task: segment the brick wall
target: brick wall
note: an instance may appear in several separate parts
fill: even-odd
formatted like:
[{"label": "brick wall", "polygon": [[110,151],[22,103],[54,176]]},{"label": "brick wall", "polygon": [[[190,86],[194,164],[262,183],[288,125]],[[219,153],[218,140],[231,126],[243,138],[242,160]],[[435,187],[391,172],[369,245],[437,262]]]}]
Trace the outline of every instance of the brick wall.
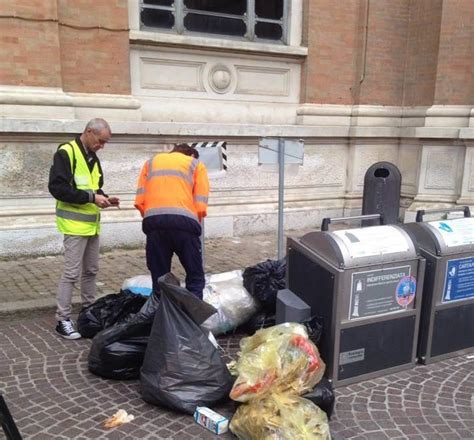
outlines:
[{"label": "brick wall", "polygon": [[474,0],[444,0],[442,13],[438,63],[435,98],[435,104],[442,105],[472,105],[474,101],[474,81],[473,77],[474,59],[474,50],[473,46],[474,38]]},{"label": "brick wall", "polygon": [[130,82],[128,27],[128,12],[126,0],[96,0],[92,2],[88,0],[58,0],[58,16],[61,23],[59,33],[63,87],[65,91],[96,93],[129,94],[131,89]]},{"label": "brick wall", "polygon": [[308,56],[302,71],[302,101],[308,103],[353,104],[352,89],[357,68],[358,45],[360,45],[358,28],[360,24],[360,15],[364,0],[339,1],[327,0],[306,0],[305,5],[305,16],[303,34],[303,41],[308,47]]},{"label": "brick wall", "polygon": [[[311,0],[305,4],[306,26],[304,33],[304,40],[308,46],[308,55],[303,71],[303,101],[312,103],[339,104],[402,105],[410,0],[353,0],[349,1]],[[368,5],[368,22],[365,18]]]},{"label": "brick wall", "polygon": [[[474,101],[474,61],[472,45],[474,30],[474,0],[369,0],[355,0],[340,2],[329,0],[310,0],[305,3],[304,42],[308,47],[308,55],[302,74],[302,101],[307,103],[427,106],[434,104],[469,105]],[[365,49],[365,7],[369,4],[367,43]]]},{"label": "brick wall", "polygon": [[51,87],[62,87],[66,91],[96,93],[130,94],[129,46],[128,35],[128,13],[126,0],[27,0],[19,1],[0,1],[0,84]]},{"label": "brick wall", "polygon": [[20,85],[50,87],[61,87],[61,75],[56,0],[24,0],[20,1],[0,1],[0,84],[16,86]]},{"label": "brick wall", "polygon": [[[405,59],[407,48],[408,18],[410,0],[372,0],[369,4],[368,30],[367,37],[367,46],[365,58],[365,74],[363,64],[361,73],[362,81],[359,86],[358,103],[362,104],[402,106],[405,63]],[[361,53],[362,61],[365,55]]]},{"label": "brick wall", "polygon": [[440,34],[441,19],[443,0],[412,0],[410,4],[410,15],[408,35],[408,43],[405,74],[404,105],[409,106],[428,106],[433,104],[435,90],[438,60],[438,54]]},{"label": "brick wall", "polygon": [[[447,104],[456,105],[471,104],[474,100],[474,60],[472,49],[474,26],[474,0],[305,0],[303,39],[308,48],[308,56],[302,71],[302,102],[328,104],[416,105]],[[131,91],[130,79],[127,0],[22,0],[18,1],[0,1],[0,84],[51,87],[63,87],[64,91],[97,93],[127,94]],[[365,31],[365,16],[367,4],[369,8],[367,35]]]}]

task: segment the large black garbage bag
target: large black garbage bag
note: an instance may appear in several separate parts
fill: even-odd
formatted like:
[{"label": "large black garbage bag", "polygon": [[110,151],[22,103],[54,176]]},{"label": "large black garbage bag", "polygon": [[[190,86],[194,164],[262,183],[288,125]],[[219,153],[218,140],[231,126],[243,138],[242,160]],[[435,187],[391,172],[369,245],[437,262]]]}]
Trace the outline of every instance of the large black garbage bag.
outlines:
[{"label": "large black garbage bag", "polygon": [[209,332],[202,329],[200,325],[216,312],[215,308],[199,299],[183,288],[166,283],[164,279],[160,277],[161,303],[155,317],[140,376],[141,384],[141,394],[144,400],[150,403],[163,406],[190,414],[193,414],[197,406],[211,406],[227,397],[233,384],[232,378],[218,351],[208,338]]},{"label": "large black garbage bag", "polygon": [[301,396],[310,400],[314,403],[326,413],[329,420],[333,412],[335,402],[335,398],[332,385],[330,381],[327,378],[323,377],[313,390]]},{"label": "large black garbage bag", "polygon": [[93,338],[88,360],[88,367],[91,372],[99,376],[111,379],[125,380],[138,378],[145,354],[146,348],[151,330],[151,323],[139,324],[122,323],[103,330]]},{"label": "large black garbage bag", "polygon": [[248,292],[260,301],[264,309],[268,310],[275,313],[276,307],[276,298],[278,290],[285,288],[286,262],[285,258],[278,260],[267,260],[254,266],[246,268],[243,273],[243,283]]},{"label": "large black garbage bag", "polygon": [[[154,318],[160,302],[160,296],[155,291],[137,313],[130,315],[121,323],[100,332],[93,338],[88,360],[88,367],[91,372],[102,377],[122,380],[138,378],[145,354]],[[167,282],[171,285],[179,285],[179,280],[171,273],[166,275]]]},{"label": "large black garbage bag", "polygon": [[[152,325],[155,314],[158,309],[160,302],[160,297],[162,295],[158,292],[152,292],[151,296],[150,296],[146,302],[136,315],[132,319],[134,323],[143,322],[148,322]],[[175,275],[170,272],[162,277],[168,283],[176,286],[180,286],[180,281]]]},{"label": "large black garbage bag", "polygon": [[92,304],[87,307],[80,312],[77,320],[78,330],[81,335],[86,338],[93,338],[98,332],[115,324],[124,321],[130,315],[136,313],[140,310],[147,300],[144,296],[122,292],[118,294],[110,294],[100,298]]}]

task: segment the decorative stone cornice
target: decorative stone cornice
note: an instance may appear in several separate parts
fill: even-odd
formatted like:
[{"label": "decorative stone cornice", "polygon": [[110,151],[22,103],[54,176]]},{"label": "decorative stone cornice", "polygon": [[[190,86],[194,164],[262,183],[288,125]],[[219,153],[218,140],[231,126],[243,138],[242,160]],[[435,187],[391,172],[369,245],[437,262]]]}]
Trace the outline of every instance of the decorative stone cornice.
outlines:
[{"label": "decorative stone cornice", "polygon": [[128,95],[116,95],[106,94],[65,92],[59,88],[22,87],[10,86],[0,86],[0,105],[23,105],[54,106],[79,107],[119,109],[128,109],[135,110],[141,107],[140,101],[132,96]]}]

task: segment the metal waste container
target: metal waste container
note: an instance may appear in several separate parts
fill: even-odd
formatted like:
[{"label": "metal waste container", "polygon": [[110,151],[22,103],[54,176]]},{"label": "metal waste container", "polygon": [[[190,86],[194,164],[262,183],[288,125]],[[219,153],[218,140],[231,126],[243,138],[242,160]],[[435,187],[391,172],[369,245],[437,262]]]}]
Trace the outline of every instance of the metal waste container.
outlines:
[{"label": "metal waste container", "polygon": [[[424,211],[420,211],[417,215],[417,223],[405,224],[404,228],[418,244],[421,254],[427,261],[421,314],[418,350],[418,356],[421,362],[426,364],[438,360],[469,352],[474,350],[474,218],[470,217],[469,208],[461,208],[467,217],[456,219],[422,222]],[[454,210],[434,210],[425,213],[446,212]]]},{"label": "metal waste container", "polygon": [[[363,215],[379,213],[383,218],[383,224],[399,224],[399,215],[401,184],[401,174],[398,168],[393,164],[389,162],[378,162],[369,167],[365,174],[363,190],[362,211]],[[363,226],[377,225],[376,220],[362,222]]]},{"label": "metal waste container", "polygon": [[[394,225],[383,225],[333,231],[311,232],[300,238],[289,238],[287,244],[287,287],[311,307],[311,313],[323,319],[323,335],[319,346],[322,357],[327,366],[326,374],[335,387],[394,372],[415,365],[420,307],[425,261],[418,253],[417,249],[410,237],[401,227]],[[381,215],[368,215],[331,220],[333,221],[376,218]]]}]

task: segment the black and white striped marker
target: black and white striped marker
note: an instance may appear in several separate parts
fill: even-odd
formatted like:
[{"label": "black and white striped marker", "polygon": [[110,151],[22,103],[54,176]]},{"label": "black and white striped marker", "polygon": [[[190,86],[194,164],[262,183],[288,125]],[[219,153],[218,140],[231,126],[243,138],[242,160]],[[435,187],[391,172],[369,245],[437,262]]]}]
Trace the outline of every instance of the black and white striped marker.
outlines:
[{"label": "black and white striped marker", "polygon": [[222,167],[224,171],[227,171],[227,158],[226,141],[218,141],[216,142],[199,142],[193,143],[192,142],[191,147],[196,148],[214,148],[219,147],[221,148],[222,156]]}]

